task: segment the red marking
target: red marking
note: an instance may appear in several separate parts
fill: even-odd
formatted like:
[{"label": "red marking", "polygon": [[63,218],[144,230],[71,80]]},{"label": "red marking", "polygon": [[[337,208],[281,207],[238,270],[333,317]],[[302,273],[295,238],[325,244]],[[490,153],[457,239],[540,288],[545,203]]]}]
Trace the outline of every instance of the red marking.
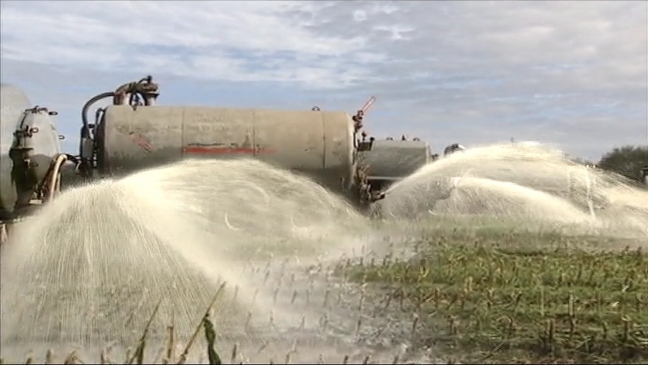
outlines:
[{"label": "red marking", "polygon": [[153,147],[150,140],[141,134],[133,132],[130,132],[129,134],[134,142],[137,144],[147,152],[152,152],[153,148]]},{"label": "red marking", "polygon": [[184,147],[182,152],[189,154],[246,154],[273,153],[277,151],[270,149],[260,149],[240,147],[236,148],[220,147]]}]

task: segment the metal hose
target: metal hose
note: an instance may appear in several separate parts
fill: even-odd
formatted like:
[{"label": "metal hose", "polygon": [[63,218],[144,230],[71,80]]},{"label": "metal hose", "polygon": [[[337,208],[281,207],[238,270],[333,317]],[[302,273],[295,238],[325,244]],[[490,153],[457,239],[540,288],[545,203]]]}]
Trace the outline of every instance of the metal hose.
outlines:
[{"label": "metal hose", "polygon": [[87,115],[88,111],[93,104],[105,98],[112,97],[113,99],[113,104],[115,104],[116,97],[122,94],[131,93],[139,94],[145,101],[147,100],[146,95],[142,92],[142,88],[141,84],[152,84],[156,89],[157,87],[152,81],[152,76],[149,75],[143,78],[136,82],[127,83],[119,87],[114,91],[105,92],[97,95],[92,98],[85,103],[82,109],[82,120],[84,128],[88,129],[88,117]]},{"label": "metal hose", "polygon": [[60,171],[62,166],[68,159],[67,154],[58,154],[54,160],[50,173],[48,184],[45,189],[49,193],[44,197],[44,201],[48,202],[51,201],[60,189]]},{"label": "metal hose", "polygon": [[88,117],[87,115],[88,111],[92,105],[101,100],[109,97],[113,97],[114,98],[116,94],[114,91],[108,91],[110,92],[105,92],[97,95],[87,101],[84,105],[82,109],[82,120],[84,129],[87,130],[89,129]]}]

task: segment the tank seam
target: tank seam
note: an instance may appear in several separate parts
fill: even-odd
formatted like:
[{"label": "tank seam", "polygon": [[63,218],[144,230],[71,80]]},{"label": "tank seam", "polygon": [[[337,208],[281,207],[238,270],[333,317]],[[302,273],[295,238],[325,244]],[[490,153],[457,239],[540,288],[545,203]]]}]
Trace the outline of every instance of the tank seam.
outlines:
[{"label": "tank seam", "polygon": [[322,129],[323,148],[322,163],[323,169],[326,169],[326,161],[327,147],[326,132],[326,128],[325,117],[324,113],[321,113]]},{"label": "tank seam", "polygon": [[180,122],[181,144],[181,159],[185,159],[187,154],[185,152],[187,147],[186,143],[185,130],[185,120],[186,108],[182,108],[180,115]]},{"label": "tank seam", "polygon": [[257,157],[259,153],[259,146],[257,145],[256,132],[256,127],[257,129],[256,122],[257,110],[253,108],[252,113],[252,123],[251,127],[252,141],[252,147],[253,157]]}]

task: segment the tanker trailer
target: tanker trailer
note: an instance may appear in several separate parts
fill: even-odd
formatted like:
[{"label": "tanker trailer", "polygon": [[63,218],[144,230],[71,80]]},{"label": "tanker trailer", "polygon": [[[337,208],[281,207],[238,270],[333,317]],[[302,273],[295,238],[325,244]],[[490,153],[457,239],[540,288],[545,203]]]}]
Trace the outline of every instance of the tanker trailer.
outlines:
[{"label": "tanker trailer", "polygon": [[[362,118],[353,118],[345,112],[313,110],[296,111],[193,106],[160,106],[154,104],[158,96],[158,87],[149,76],[139,81],[123,85],[113,92],[102,93],[89,100],[84,106],[82,112],[83,124],[81,132],[79,172],[87,178],[106,176],[121,176],[144,169],[171,163],[184,159],[207,159],[254,158],[278,167],[304,174],[330,190],[343,194],[356,202],[370,203],[371,199],[367,194],[367,185],[356,162],[357,141],[355,137],[361,125]],[[88,111],[95,102],[108,97],[113,97],[112,105],[97,110],[94,123],[89,123]]]},{"label": "tanker trailer", "polygon": [[429,144],[418,139],[410,140],[403,138],[400,140],[394,140],[390,138],[385,140],[378,140],[372,139],[372,146],[370,150],[363,151],[359,152],[359,159],[360,163],[366,166],[367,179],[373,193],[386,190],[393,183],[408,176],[431,161],[431,152]]},{"label": "tanker trailer", "polygon": [[[400,180],[409,176],[426,165],[433,162],[435,158],[431,151],[429,144],[418,139],[408,140],[404,134],[399,141],[390,137],[385,140],[370,139],[373,144],[371,150],[359,153],[359,164],[366,166],[367,179],[373,201],[384,199],[389,192],[390,186]],[[371,215],[378,218],[388,216],[397,217],[404,214],[405,217],[414,218],[421,212],[433,209],[437,202],[450,198],[456,187],[456,178],[444,177],[429,180],[425,185],[424,190],[414,189],[401,208],[397,208],[400,212],[394,212],[389,202],[372,206],[370,211]],[[421,210],[424,205],[427,209]]]},{"label": "tanker trailer", "polygon": [[29,213],[44,201],[51,199],[60,188],[60,168],[67,159],[66,155],[61,153],[60,142],[63,137],[58,135],[56,127],[56,112],[43,107],[36,106],[32,108],[29,99],[21,90],[12,85],[2,84],[0,99],[1,106],[0,125],[0,222],[4,226]]}]

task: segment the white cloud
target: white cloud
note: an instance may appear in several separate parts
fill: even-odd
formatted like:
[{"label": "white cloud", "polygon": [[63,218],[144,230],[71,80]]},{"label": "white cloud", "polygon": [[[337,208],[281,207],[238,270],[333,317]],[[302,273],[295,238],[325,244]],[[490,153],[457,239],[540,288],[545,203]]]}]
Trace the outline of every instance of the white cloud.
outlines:
[{"label": "white cloud", "polygon": [[353,16],[356,21],[361,22],[367,20],[367,15],[366,11],[362,10],[357,10],[353,12]]},{"label": "white cloud", "polygon": [[[103,70],[150,69],[163,70],[186,76],[204,75],[209,78],[220,79],[276,81],[301,81],[312,87],[333,86],[327,80],[321,84],[313,77],[299,78],[315,67],[321,76],[330,79],[341,71],[349,81],[362,76],[362,69],[357,67],[343,68],[342,61],[362,62],[365,53],[356,54],[363,46],[363,37],[340,37],[333,35],[323,36],[308,29],[309,21],[297,19],[297,15],[307,18],[317,11],[326,9],[326,4],[304,4],[292,2],[102,2],[39,2],[3,3],[2,18],[2,52],[4,58],[67,66],[79,63]],[[245,65],[252,59],[272,58],[279,53],[295,54],[296,58],[279,68],[261,71]],[[341,61],[323,68],[314,66],[319,58],[337,56]]]},{"label": "white cloud", "polygon": [[414,30],[414,28],[397,25],[393,25],[387,26],[383,25],[380,25],[373,27],[373,30],[381,32],[385,32],[390,35],[389,39],[396,40],[408,39],[405,34]]},{"label": "white cloud", "polygon": [[[287,98],[300,97],[353,111],[370,95],[379,96],[367,124],[373,133],[417,135],[431,141],[439,149],[451,142],[486,143],[490,140],[535,139],[560,144],[572,153],[594,158],[614,145],[647,143],[648,4],[640,2],[483,2],[390,2],[386,1],[366,2],[228,1],[224,2],[124,1],[91,2],[26,1],[2,3],[2,76],[16,82],[17,75],[60,90],[88,84],[88,78],[99,79],[108,89],[128,80],[113,80],[115,75],[148,74],[214,86],[226,82],[270,82],[294,90]],[[68,100],[81,100],[95,92],[82,89]],[[62,80],[44,80],[45,74],[68,75]],[[71,80],[69,71],[79,75]],[[175,86],[166,83],[163,91]]]}]

